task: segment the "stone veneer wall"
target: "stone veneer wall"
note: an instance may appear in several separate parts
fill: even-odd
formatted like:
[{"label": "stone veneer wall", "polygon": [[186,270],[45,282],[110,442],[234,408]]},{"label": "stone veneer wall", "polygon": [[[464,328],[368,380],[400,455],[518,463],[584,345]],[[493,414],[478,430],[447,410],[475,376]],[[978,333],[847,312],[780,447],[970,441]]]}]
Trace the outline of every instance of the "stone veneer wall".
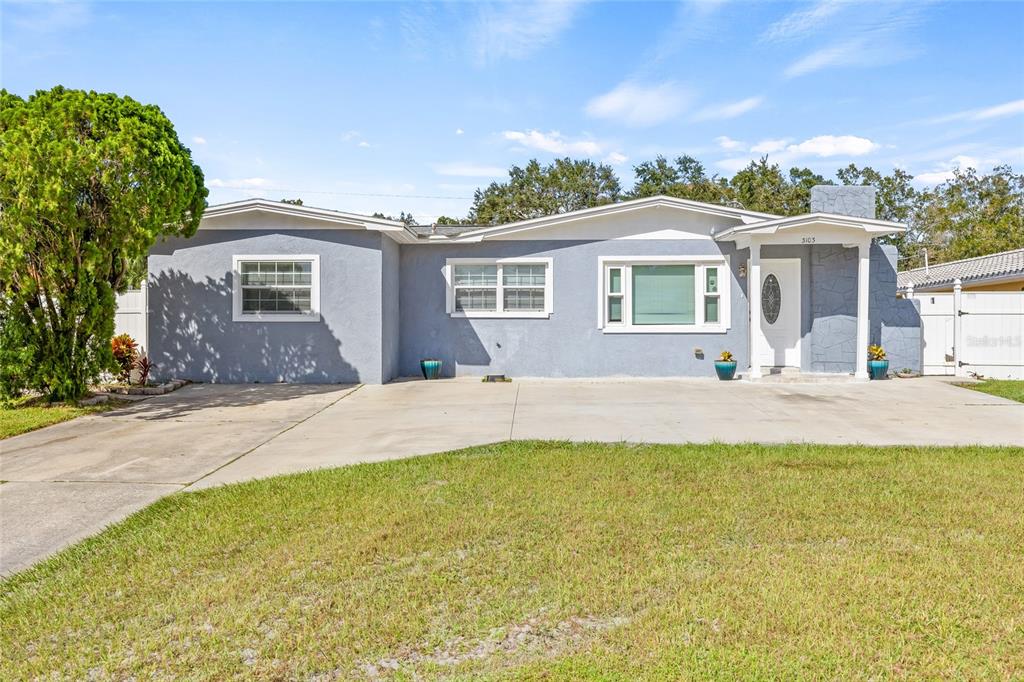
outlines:
[{"label": "stone veneer wall", "polygon": [[[810,370],[817,372],[854,372],[856,363],[857,291],[857,249],[833,245],[816,245],[811,248],[810,278],[811,282],[811,347]],[[882,345],[886,349],[892,371],[904,368],[922,371],[920,305],[915,301],[896,298],[896,272],[897,252],[895,247],[871,244],[869,313],[870,319],[869,343]]]},{"label": "stone veneer wall", "polygon": [[866,218],[874,218],[876,214],[876,189],[872,186],[840,186],[818,185],[811,188],[810,205],[811,213],[819,212]]}]

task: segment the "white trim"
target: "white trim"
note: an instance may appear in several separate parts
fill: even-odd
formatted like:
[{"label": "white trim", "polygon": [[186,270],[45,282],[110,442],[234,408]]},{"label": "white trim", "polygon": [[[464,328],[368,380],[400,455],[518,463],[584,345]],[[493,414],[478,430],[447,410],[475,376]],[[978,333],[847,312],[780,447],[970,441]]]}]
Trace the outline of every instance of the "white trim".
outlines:
[{"label": "white trim", "polygon": [[734,240],[739,236],[756,234],[767,235],[794,228],[817,225],[858,229],[865,233],[877,236],[905,232],[907,228],[903,223],[817,212],[787,217],[770,219],[729,228],[716,236],[715,240]]},{"label": "white trim", "polygon": [[[514,257],[510,258],[447,258],[443,269],[446,291],[445,311],[451,318],[499,318],[512,319],[549,318],[553,311],[553,259],[549,257]],[[453,265],[497,265],[496,305],[499,309],[495,311],[455,311],[454,288],[452,273]],[[545,269],[544,300],[545,307],[543,311],[504,311],[500,309],[504,304],[502,264],[544,265]]]},{"label": "white trim", "polygon": [[[321,318],[320,311],[320,256],[316,254],[262,254],[250,255],[232,255],[232,322],[250,322],[271,323],[294,322],[319,322]],[[280,262],[297,261],[311,261],[311,311],[307,313],[283,314],[247,314],[242,312],[242,293],[240,263],[250,261],[276,261]]]},{"label": "white trim", "polygon": [[600,206],[559,214],[524,220],[497,226],[480,228],[466,232],[453,239],[453,241],[478,241],[492,237],[600,216],[611,215],[655,206],[666,207],[740,219],[744,222],[751,221],[759,223],[767,219],[776,219],[776,215],[738,209],[727,206],[700,202],[661,195],[607,204]]},{"label": "white trim", "polygon": [[[731,327],[731,295],[732,279],[729,255],[663,256],[599,256],[597,289],[598,295],[597,328],[606,334],[725,334]],[[633,325],[632,320],[632,265],[667,264],[694,265],[694,285],[695,323],[691,325]],[[621,323],[609,322],[607,318],[608,280],[608,269],[622,268],[622,293],[623,303]],[[718,280],[719,322],[710,324],[704,323],[706,286],[706,272],[708,267],[718,267]]]},{"label": "white trim", "polygon": [[374,231],[385,234],[398,243],[417,243],[421,241],[416,234],[401,222],[352,213],[274,201],[258,198],[254,198],[210,206],[205,209],[198,229],[216,231],[227,230],[262,230],[299,229],[297,228],[284,228],[274,225],[232,225],[224,226],[212,224],[208,221],[227,216],[248,213],[262,213],[283,216],[305,218],[323,223],[322,227],[311,225],[300,229],[348,229]]},{"label": "white trim", "polygon": [[871,240],[867,239],[858,245],[857,315],[856,338],[857,345],[855,357],[856,365],[854,374],[855,378],[865,380],[869,378],[867,366],[870,331],[869,309],[870,305],[869,291],[870,271],[870,252]]}]

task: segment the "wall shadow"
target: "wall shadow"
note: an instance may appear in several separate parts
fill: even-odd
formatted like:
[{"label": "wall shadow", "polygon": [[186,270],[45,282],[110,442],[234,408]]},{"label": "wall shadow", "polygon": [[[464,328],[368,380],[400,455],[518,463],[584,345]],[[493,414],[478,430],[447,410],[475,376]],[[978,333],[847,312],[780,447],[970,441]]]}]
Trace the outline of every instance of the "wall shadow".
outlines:
[{"label": "wall shadow", "polygon": [[360,381],[358,370],[344,359],[340,342],[322,320],[315,322],[233,322],[232,317],[231,273],[219,279],[208,277],[198,281],[179,271],[165,270],[151,275],[149,286],[149,357],[156,364],[152,375],[159,380],[178,378],[204,382],[237,383],[355,383]]}]

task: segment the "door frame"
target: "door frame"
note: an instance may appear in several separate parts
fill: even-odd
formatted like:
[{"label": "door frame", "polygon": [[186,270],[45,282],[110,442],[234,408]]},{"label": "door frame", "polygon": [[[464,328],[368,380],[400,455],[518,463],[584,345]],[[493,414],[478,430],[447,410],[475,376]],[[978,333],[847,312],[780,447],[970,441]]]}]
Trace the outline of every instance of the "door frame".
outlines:
[{"label": "door frame", "polygon": [[[796,369],[802,369],[803,365],[802,343],[803,329],[802,269],[802,257],[789,257],[769,258],[761,257],[762,277],[767,276],[764,271],[767,264],[784,262],[795,263],[797,267],[796,286],[797,313],[795,323],[797,327],[795,351],[797,360]],[[757,329],[765,348],[772,348],[761,327],[760,318],[757,322]],[[749,300],[750,282],[748,277],[747,289],[748,299],[748,316],[749,324],[753,325],[753,320],[750,320],[750,309]],[[760,358],[752,359],[758,362],[760,367],[778,367],[778,365],[766,365],[762,363]],[[748,261],[748,272],[750,272],[749,259]],[[747,353],[750,354],[750,348]]]}]

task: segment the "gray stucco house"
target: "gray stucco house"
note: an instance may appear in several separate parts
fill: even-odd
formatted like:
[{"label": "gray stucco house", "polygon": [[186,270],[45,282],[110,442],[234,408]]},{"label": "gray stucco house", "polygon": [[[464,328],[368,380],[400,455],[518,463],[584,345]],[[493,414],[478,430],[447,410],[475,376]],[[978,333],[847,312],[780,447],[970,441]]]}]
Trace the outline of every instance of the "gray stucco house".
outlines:
[{"label": "gray stucco house", "polygon": [[786,218],[729,207],[658,196],[493,227],[423,228],[365,216],[257,199],[208,207],[196,236],[159,242],[151,251],[146,295],[148,352],[160,375],[216,382],[380,382],[418,374],[421,358],[441,358],[445,375],[507,374],[514,377],[713,376],[713,361],[723,349],[734,353],[744,376],[754,379],[782,367],[866,377],[866,348],[880,342],[889,352],[892,367],[920,369],[920,319],[914,301],[896,298],[896,249],[876,245],[874,238],[903,231],[902,225],[873,219],[874,190],[860,187],[823,187],[814,189],[811,214]]}]

